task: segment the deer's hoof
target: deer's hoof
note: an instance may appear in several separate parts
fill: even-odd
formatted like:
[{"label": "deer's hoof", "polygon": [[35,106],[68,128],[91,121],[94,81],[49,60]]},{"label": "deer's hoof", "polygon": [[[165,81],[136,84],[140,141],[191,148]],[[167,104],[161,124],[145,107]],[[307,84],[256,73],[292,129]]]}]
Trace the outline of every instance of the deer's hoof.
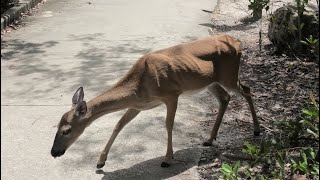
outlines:
[{"label": "deer's hoof", "polygon": [[212,143],[206,142],[205,143],[204,141],[203,146],[212,146]]},{"label": "deer's hoof", "polygon": [[260,131],[254,131],[254,136],[259,136],[260,135]]},{"label": "deer's hoof", "polygon": [[99,163],[98,165],[97,163],[97,168],[100,169],[106,164],[104,163]]},{"label": "deer's hoof", "polygon": [[170,164],[166,162],[162,162],[161,165],[161,167],[165,168],[170,166]]}]

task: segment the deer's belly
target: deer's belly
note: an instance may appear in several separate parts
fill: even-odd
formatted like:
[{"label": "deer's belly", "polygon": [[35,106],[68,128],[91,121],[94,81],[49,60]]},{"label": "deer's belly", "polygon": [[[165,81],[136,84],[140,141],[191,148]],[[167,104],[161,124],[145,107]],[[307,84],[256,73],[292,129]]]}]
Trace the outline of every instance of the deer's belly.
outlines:
[{"label": "deer's belly", "polygon": [[182,95],[187,95],[185,96],[196,94],[204,90],[204,88],[205,90],[207,86],[205,86],[197,89],[187,90],[182,93]]},{"label": "deer's belly", "polygon": [[150,102],[145,102],[137,103],[132,107],[139,110],[148,110],[156,107],[162,104],[162,102],[160,101],[152,101]]}]

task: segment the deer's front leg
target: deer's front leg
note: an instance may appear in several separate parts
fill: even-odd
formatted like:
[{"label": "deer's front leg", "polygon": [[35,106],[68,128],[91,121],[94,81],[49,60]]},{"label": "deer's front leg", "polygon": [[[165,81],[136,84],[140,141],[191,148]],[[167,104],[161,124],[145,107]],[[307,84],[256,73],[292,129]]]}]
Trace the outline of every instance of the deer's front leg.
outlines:
[{"label": "deer's front leg", "polygon": [[167,151],[165,156],[165,160],[161,163],[161,167],[169,167],[170,165],[169,163],[172,158],[173,160],[173,156],[172,137],[172,133],[174,122],[175,115],[177,107],[178,97],[170,97],[165,102],[167,109],[166,126],[168,138],[167,147]]},{"label": "deer's front leg", "polygon": [[135,109],[128,109],[127,111],[119,121],[116,125],[110,138],[107,144],[101,154],[99,160],[97,164],[97,168],[102,168],[105,164],[106,159],[107,161],[107,156],[112,145],[115,139],[124,126],[140,113],[140,111]]}]

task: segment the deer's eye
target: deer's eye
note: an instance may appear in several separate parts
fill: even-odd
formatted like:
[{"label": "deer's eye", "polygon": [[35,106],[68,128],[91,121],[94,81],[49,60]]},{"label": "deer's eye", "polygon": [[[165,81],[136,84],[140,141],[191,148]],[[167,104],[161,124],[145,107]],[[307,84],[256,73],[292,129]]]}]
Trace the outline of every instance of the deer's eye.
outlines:
[{"label": "deer's eye", "polygon": [[64,130],[62,132],[63,135],[66,135],[70,133],[71,132],[71,128]]}]

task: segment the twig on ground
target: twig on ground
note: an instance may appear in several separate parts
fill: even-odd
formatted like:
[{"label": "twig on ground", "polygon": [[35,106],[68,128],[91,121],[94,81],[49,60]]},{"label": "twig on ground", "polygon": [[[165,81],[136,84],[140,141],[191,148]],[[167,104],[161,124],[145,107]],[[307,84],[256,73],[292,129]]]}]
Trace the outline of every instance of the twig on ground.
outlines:
[{"label": "twig on ground", "polygon": [[212,14],[214,12],[212,11],[202,9],[202,11],[208,13]]}]

